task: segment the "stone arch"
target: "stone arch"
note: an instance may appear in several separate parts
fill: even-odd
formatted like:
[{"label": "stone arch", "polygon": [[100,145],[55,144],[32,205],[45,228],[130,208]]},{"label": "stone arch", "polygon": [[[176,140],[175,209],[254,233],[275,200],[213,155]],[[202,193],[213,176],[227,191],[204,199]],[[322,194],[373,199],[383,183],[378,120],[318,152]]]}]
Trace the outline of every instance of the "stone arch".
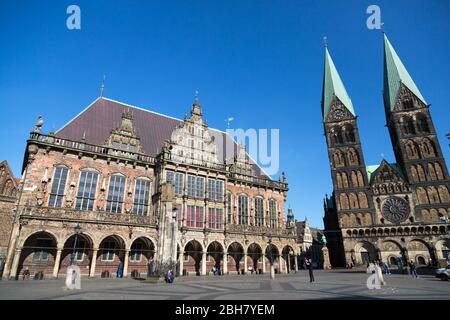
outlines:
[{"label": "stone arch", "polygon": [[361,172],[361,171],[358,170],[357,173],[358,185],[359,187],[363,187],[364,185],[364,181],[363,176]]},{"label": "stone arch", "polygon": [[188,274],[194,273],[199,276],[201,272],[201,262],[204,249],[202,245],[199,241],[195,240],[191,240],[186,243],[184,250],[184,267],[186,271],[185,273]]},{"label": "stone arch", "polygon": [[248,247],[247,250],[247,254],[249,262],[248,265],[253,267],[254,270],[258,272],[262,272],[262,268],[263,258],[262,248],[259,244],[255,243],[251,243]]},{"label": "stone arch", "polygon": [[434,164],[435,168],[436,175],[438,180],[443,180],[444,178],[444,177],[441,165],[437,162]]},{"label": "stone arch", "polygon": [[352,171],[351,174],[351,179],[353,188],[354,187],[358,187],[359,183],[358,184],[358,179],[356,171]]},{"label": "stone arch", "polygon": [[419,158],[419,154],[417,146],[412,140],[407,140],[405,144],[407,156],[408,156],[408,159],[417,159]]},{"label": "stone arch", "polygon": [[355,138],[354,127],[350,124],[345,124],[342,129],[343,129],[343,134],[345,138],[346,142],[355,142]]},{"label": "stone arch", "polygon": [[340,207],[343,210],[348,210],[350,208],[349,205],[349,200],[346,194],[345,193],[341,193],[339,197]]},{"label": "stone arch", "polygon": [[227,249],[228,255],[228,269],[230,273],[235,273],[240,274],[244,272],[246,271],[244,270],[243,272],[243,268],[241,265],[243,261],[244,253],[244,248],[242,244],[238,242],[235,241],[229,245]]},{"label": "stone arch", "polygon": [[363,265],[376,260],[376,249],[375,245],[367,241],[360,241],[355,245],[354,250],[356,254],[356,264]]},{"label": "stone arch", "polygon": [[336,173],[337,187],[339,188],[343,188],[343,183],[342,178],[340,173]]},{"label": "stone arch", "polygon": [[67,238],[64,242],[63,250],[62,250],[60,263],[58,267],[59,274],[64,274],[67,272],[67,268],[73,263],[80,267],[81,273],[83,275],[89,275],[90,268],[92,260],[92,250],[94,246],[94,242],[92,237],[86,232],[82,232],[79,234],[73,234],[67,237]]},{"label": "stone arch", "polygon": [[449,192],[446,186],[444,185],[440,185],[438,186],[438,190],[440,201],[441,203],[445,203],[450,202],[450,197]]},{"label": "stone arch", "polygon": [[348,177],[346,172],[342,172],[341,174],[342,180],[342,185],[344,188],[348,188],[349,186]]},{"label": "stone arch", "polygon": [[349,165],[359,165],[359,157],[357,151],[353,148],[349,148],[347,152],[347,156]]},{"label": "stone arch", "polygon": [[420,145],[422,153],[424,156],[425,157],[435,157],[436,154],[435,149],[434,143],[429,139],[428,138],[424,138],[421,143]]},{"label": "stone arch", "polygon": [[428,163],[428,171],[430,178],[432,181],[437,180],[437,178],[434,165],[432,164],[434,163]]},{"label": "stone arch", "polygon": [[32,232],[29,236],[25,238],[22,248],[16,275],[16,280],[26,269],[30,276],[31,277],[37,276],[41,272],[44,278],[52,277],[58,243],[57,237],[52,233],[48,231],[40,230],[41,231]]},{"label": "stone arch", "polygon": [[353,193],[353,192],[349,194],[349,201],[350,209],[358,209],[359,207],[358,199],[356,193]]},{"label": "stone arch", "polygon": [[141,236],[135,238],[131,243],[129,252],[126,258],[129,260],[129,264],[128,268],[130,272],[132,278],[142,278],[144,274],[148,276],[148,271],[152,274],[155,270],[155,266],[154,257],[156,250],[156,246],[154,241],[149,237],[145,236]]},{"label": "stone arch", "polygon": [[222,265],[221,265],[223,260],[224,246],[218,241],[212,241],[207,247],[207,270],[211,270],[211,269],[215,268],[218,270],[222,270]]},{"label": "stone arch", "polygon": [[366,194],[363,192],[358,192],[358,196],[359,202],[361,208],[368,208],[368,203]]},{"label": "stone arch", "polygon": [[443,239],[436,242],[435,246],[438,258],[439,259],[447,259],[447,258],[450,253],[450,239]]},{"label": "stone arch", "polygon": [[417,128],[419,132],[424,133],[428,133],[430,132],[430,128],[427,117],[422,113],[421,112],[415,115],[415,116]]},{"label": "stone arch", "polygon": [[285,245],[282,250],[282,255],[283,261],[281,262],[285,263],[285,268],[282,269],[286,270],[288,274],[289,273],[295,269],[294,267],[295,265],[295,252],[291,245]]},{"label": "stone arch", "polygon": [[100,273],[102,277],[108,278],[114,276],[121,265],[123,268],[125,257],[126,241],[123,237],[117,234],[113,234],[105,236],[100,242],[98,254],[96,264],[96,273]]},{"label": "stone arch", "polygon": [[427,192],[430,203],[440,203],[439,195],[435,187],[433,186],[428,186],[427,188]]},{"label": "stone arch", "polygon": [[280,260],[278,259],[280,256],[280,252],[278,248],[275,244],[271,243],[266,246],[265,253],[265,261],[269,264],[266,266],[266,270],[269,270],[271,264],[273,264],[276,273],[279,273],[280,269],[280,266],[278,262]]},{"label": "stone arch", "polygon": [[403,116],[400,120],[400,125],[401,123],[402,130],[405,135],[412,135],[416,133],[414,124],[413,119],[409,116]]},{"label": "stone arch", "polygon": [[337,167],[343,167],[345,164],[343,158],[342,152],[340,150],[336,150],[333,155],[334,166]]},{"label": "stone arch", "polygon": [[419,204],[428,204],[429,202],[428,196],[426,190],[422,187],[418,187],[416,191],[417,197]]},{"label": "stone arch", "polygon": [[416,167],[418,175],[419,181],[424,182],[422,181],[426,181],[426,176],[423,168],[422,165],[418,164]]}]

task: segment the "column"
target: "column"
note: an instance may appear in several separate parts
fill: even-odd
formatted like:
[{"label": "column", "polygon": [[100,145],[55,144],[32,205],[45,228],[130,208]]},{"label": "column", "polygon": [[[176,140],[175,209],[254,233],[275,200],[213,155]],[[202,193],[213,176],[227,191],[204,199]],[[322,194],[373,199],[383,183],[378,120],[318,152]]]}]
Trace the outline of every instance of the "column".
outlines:
[{"label": "column", "polygon": [[20,248],[15,250],[15,253],[12,266],[10,275],[10,279],[14,279],[16,278],[18,266],[21,254],[22,249]]},{"label": "column", "polygon": [[265,255],[262,255],[261,260],[262,258],[262,273],[265,274],[266,272],[266,263],[265,259],[266,261]]},{"label": "column", "polygon": [[247,274],[248,267],[247,264],[247,252],[244,252],[244,273],[242,274]]},{"label": "column", "polygon": [[226,251],[224,251],[223,256],[223,273],[224,275],[228,274],[228,256]]},{"label": "column", "polygon": [[179,265],[179,274],[178,274],[179,276],[183,276],[184,260],[184,251],[182,250],[180,250]]},{"label": "column", "polygon": [[57,251],[54,264],[53,274],[53,278],[57,279],[59,270],[60,262],[61,258],[62,248],[57,248]]},{"label": "column", "polygon": [[201,271],[201,275],[206,275],[206,260],[207,252],[205,251],[203,252],[202,253],[202,262]]},{"label": "column", "polygon": [[298,256],[296,253],[294,256],[294,268],[296,269],[294,269],[297,274],[298,270]]},{"label": "column", "polygon": [[129,260],[129,251],[127,248],[125,251],[124,260],[123,277],[127,277],[128,266]]},{"label": "column", "polygon": [[91,262],[90,271],[89,277],[93,277],[95,276],[95,272],[97,256],[98,248],[94,248],[93,251],[92,258]]},{"label": "column", "polygon": [[283,268],[284,266],[284,258],[283,260],[282,255],[279,255],[278,260],[279,264],[278,262],[279,266],[279,272],[280,274],[284,272]]}]

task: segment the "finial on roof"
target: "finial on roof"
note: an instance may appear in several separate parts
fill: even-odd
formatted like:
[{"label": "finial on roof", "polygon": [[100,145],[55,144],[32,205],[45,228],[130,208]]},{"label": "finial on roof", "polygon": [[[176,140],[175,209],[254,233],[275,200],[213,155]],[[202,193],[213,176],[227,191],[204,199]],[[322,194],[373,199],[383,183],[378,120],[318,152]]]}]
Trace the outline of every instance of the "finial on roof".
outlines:
[{"label": "finial on roof", "polygon": [[39,116],[36,125],[35,123],[35,127],[33,131],[35,133],[39,133],[41,132],[41,128],[44,122],[43,117],[41,116]]},{"label": "finial on roof", "polygon": [[328,46],[328,40],[327,36],[324,36],[323,39],[323,44],[326,49]]},{"label": "finial on roof", "polygon": [[107,76],[103,75],[102,84],[101,83],[100,97],[103,97],[104,88],[105,86],[105,81],[106,77]]},{"label": "finial on roof", "polygon": [[195,104],[199,104],[199,91],[197,90],[195,90]]}]

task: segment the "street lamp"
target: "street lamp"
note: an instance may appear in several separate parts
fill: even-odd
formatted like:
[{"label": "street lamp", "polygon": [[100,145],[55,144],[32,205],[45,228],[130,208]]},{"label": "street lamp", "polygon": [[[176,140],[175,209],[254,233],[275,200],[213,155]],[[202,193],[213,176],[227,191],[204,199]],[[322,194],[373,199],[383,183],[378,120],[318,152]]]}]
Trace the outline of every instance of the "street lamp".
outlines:
[{"label": "street lamp", "polygon": [[71,259],[70,265],[73,265],[75,257],[76,246],[79,233],[80,235],[81,233],[81,227],[78,222],[78,224],[74,227],[75,235],[73,250],[72,254]]},{"label": "street lamp", "polygon": [[288,257],[288,272],[289,274],[292,269],[291,262],[291,257],[292,257],[294,253],[292,249],[290,249]]},{"label": "street lamp", "polygon": [[176,242],[177,235],[176,237],[177,229],[177,208],[175,207],[172,212],[172,216],[173,220],[172,225],[172,259],[174,267],[174,275],[179,273],[176,271],[177,266],[177,240]]}]

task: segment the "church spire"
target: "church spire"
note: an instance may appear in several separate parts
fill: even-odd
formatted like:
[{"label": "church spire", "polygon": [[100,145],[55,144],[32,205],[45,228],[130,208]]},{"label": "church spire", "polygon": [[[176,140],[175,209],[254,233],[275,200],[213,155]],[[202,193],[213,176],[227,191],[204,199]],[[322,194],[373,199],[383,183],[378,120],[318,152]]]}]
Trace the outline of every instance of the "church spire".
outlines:
[{"label": "church spire", "polygon": [[407,87],[413,94],[425,104],[427,104],[413,80],[400,59],[395,50],[389,41],[385,33],[383,34],[384,40],[384,91],[383,91],[385,107],[387,110],[392,111],[395,105],[400,86],[401,83]]},{"label": "church spire", "polygon": [[328,113],[333,102],[334,97],[338,98],[343,105],[355,116],[355,113],[353,107],[352,102],[345,88],[337,70],[331,57],[326,43],[325,48],[325,62],[323,82],[322,103],[322,109],[323,119],[325,120]]}]

